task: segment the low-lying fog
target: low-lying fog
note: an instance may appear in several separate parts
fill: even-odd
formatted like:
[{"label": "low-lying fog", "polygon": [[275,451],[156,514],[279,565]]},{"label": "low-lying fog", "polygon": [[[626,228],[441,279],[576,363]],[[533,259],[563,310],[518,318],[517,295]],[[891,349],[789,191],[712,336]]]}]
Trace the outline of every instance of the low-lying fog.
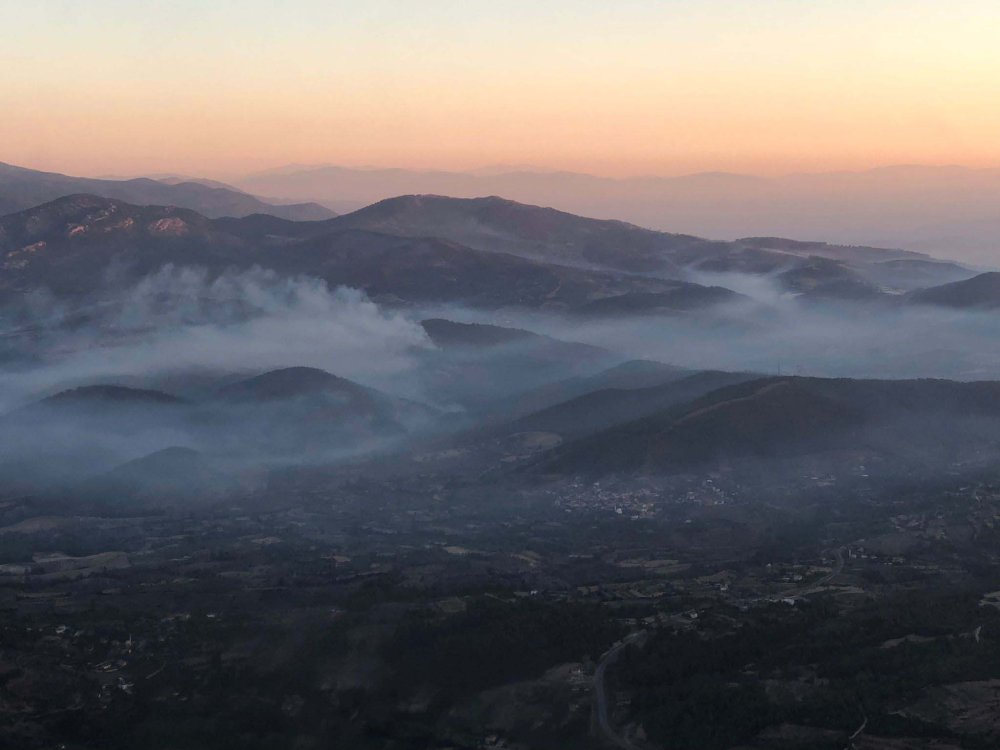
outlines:
[{"label": "low-lying fog", "polygon": [[570,317],[554,313],[516,310],[484,311],[453,307],[392,309],[378,306],[357,289],[330,288],[314,277],[285,278],[259,269],[212,278],[200,269],[166,267],[120,293],[105,292],[84,310],[70,310],[38,293],[17,309],[6,311],[0,389],[0,411],[68,387],[92,383],[168,387],[178,375],[186,388],[197,382],[196,374],[253,374],[276,368],[301,365],[316,367],[372,387],[412,398],[427,397],[408,377],[421,363],[415,355],[434,346],[418,322],[429,316],[515,327],[606,348],[626,359],[650,359],[688,368],[854,377],[987,379],[1000,377],[1000,313],[959,311],[903,304],[874,306],[862,303],[807,304],[783,293],[767,277],[733,274],[702,274],[696,281],[730,287],[753,299],[753,303],[706,313],[610,318]]},{"label": "low-lying fog", "polygon": [[524,328],[556,337],[604,347],[633,358],[651,359],[688,368],[860,378],[941,378],[967,380],[1000,378],[1000,352],[995,345],[1000,336],[1000,313],[993,311],[967,311],[909,304],[877,305],[844,301],[821,304],[798,301],[767,277],[738,274],[700,274],[692,281],[728,287],[751,298],[755,304],[718,308],[711,313],[589,319],[533,312],[505,311],[499,314],[451,308],[435,309],[432,314],[470,322],[491,323]]},{"label": "low-lying fog", "polygon": [[[157,477],[168,486],[184,476],[205,476],[207,485],[224,487],[229,480],[212,473],[221,465],[247,468],[329,460],[398,445],[405,437],[499,423],[585,392],[552,385],[636,359],[653,360],[683,368],[856,377],[1000,379],[1000,315],[897,304],[808,303],[779,292],[769,278],[728,275],[697,279],[738,290],[749,299],[735,306],[686,314],[605,318],[513,310],[485,311],[454,307],[421,308],[378,305],[357,289],[330,288],[321,280],[305,277],[287,278],[259,269],[211,277],[200,269],[166,267],[121,291],[110,283],[84,305],[66,306],[39,292],[4,313],[0,356],[0,473],[37,482],[75,482],[98,475],[131,482],[137,471]],[[452,328],[440,349],[420,322],[431,317],[521,328],[585,346]],[[140,393],[109,389],[50,396],[89,384],[154,390]],[[261,379],[254,376],[285,368],[300,368]],[[126,462],[145,461],[135,470]]]}]

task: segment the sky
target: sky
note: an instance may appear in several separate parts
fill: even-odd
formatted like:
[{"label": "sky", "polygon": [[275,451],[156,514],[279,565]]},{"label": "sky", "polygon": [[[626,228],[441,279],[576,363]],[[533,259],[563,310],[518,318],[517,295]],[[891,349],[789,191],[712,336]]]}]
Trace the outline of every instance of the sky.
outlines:
[{"label": "sky", "polygon": [[290,163],[456,169],[515,163],[617,176],[722,171],[765,174],[850,169],[905,163],[1000,166],[1000,3],[995,0],[579,0],[283,0],[87,0],[0,0],[0,67],[0,161],[82,175],[173,173],[226,177]]}]

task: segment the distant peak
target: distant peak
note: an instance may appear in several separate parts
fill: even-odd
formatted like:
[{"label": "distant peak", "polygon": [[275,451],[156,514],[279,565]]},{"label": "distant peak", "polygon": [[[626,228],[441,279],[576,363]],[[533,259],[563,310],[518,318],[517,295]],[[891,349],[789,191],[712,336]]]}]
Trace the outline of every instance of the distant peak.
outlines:
[{"label": "distant peak", "polygon": [[353,382],[318,368],[303,366],[295,366],[272,370],[225,386],[219,391],[223,396],[232,398],[279,399],[326,391],[364,391],[363,387]]}]

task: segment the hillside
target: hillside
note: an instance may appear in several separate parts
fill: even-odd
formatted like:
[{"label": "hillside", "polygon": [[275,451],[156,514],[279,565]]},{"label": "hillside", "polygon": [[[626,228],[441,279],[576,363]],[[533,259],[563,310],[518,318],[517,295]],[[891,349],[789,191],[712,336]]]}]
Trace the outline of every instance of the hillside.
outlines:
[{"label": "hillside", "polygon": [[[497,194],[523,203],[544,205],[587,216],[618,219],[659,230],[727,239],[748,238],[763,248],[774,243],[771,238],[823,239],[832,244],[805,242],[793,251],[841,259],[879,251],[879,261],[888,259],[890,250],[868,247],[905,248],[948,258],[974,257],[981,263],[994,263],[998,226],[995,207],[1000,194],[1000,169],[905,165],[863,170],[762,176],[721,172],[706,172],[675,176],[638,176],[621,179],[580,173],[509,167],[485,173],[387,169],[353,169],[335,166],[289,168],[248,176],[239,185],[261,195],[278,195],[299,200],[339,201],[347,210],[398,195],[432,193],[467,198]],[[896,250],[896,257],[922,257]],[[791,240],[779,240],[786,248]]]},{"label": "hillside", "polygon": [[678,380],[694,373],[690,370],[650,360],[629,360],[594,373],[559,380],[519,393],[515,399],[502,401],[496,408],[503,421],[530,415],[590,393],[603,390],[629,390],[653,387]]},{"label": "hillside", "polygon": [[246,493],[247,487],[241,487],[236,477],[227,475],[198,451],[186,447],[172,446],[126,462],[84,482],[73,490],[76,503],[91,501],[101,509],[118,506],[140,511],[149,504],[159,508],[182,506],[192,507],[217,499],[238,488]]},{"label": "hillside", "polygon": [[[197,266],[212,272],[258,266],[290,275],[318,276],[331,286],[350,285],[386,302],[459,302],[486,308],[513,306],[575,310],[595,300],[631,294],[696,292],[703,287],[693,283],[610,273],[536,261],[514,255],[472,249],[453,241],[420,237],[406,237],[344,227],[338,222],[287,222],[276,218],[255,216],[237,220],[211,220],[195,212],[173,207],[139,206],[94,196],[73,195],[0,219],[0,294],[14,295],[33,288],[46,288],[60,296],[84,296],[108,286],[108,268],[117,268],[116,283],[124,284],[168,264]],[[707,306],[717,301],[714,294],[700,301]]]},{"label": "hillside", "polygon": [[785,458],[840,450],[871,451],[896,461],[932,462],[965,450],[1000,443],[1000,384],[993,382],[965,383],[937,380],[890,381],[771,377],[722,388],[685,404],[605,431],[557,449],[543,462],[544,469],[563,473],[658,472],[673,473],[723,460],[747,458]]},{"label": "hillside", "polygon": [[[689,314],[751,302],[732,288],[766,287],[765,304],[777,292],[809,301],[839,303],[892,302],[913,285],[970,274],[959,266],[878,249],[846,248],[765,238],[727,243],[650,231],[620,222],[595,220],[494,198],[465,200],[427,196],[403,196],[330,220],[298,222],[262,214],[213,220],[192,210],[169,206],[141,206],[91,195],[73,195],[0,218],[0,296],[10,298],[42,286],[60,296],[86,296],[107,286],[112,266],[119,285],[168,265],[204,267],[210,274],[259,266],[284,274],[319,277],[331,285],[359,287],[382,304],[458,303],[484,309],[515,307],[606,317]],[[997,290],[987,275],[908,293],[909,301],[967,307],[991,306]],[[823,249],[839,258],[814,255]]]},{"label": "hillside", "polygon": [[[876,297],[883,290],[907,291],[922,285],[943,282],[974,275],[957,264],[940,263],[923,254],[894,249],[798,241],[771,237],[754,237],[727,242],[647,229],[620,221],[587,218],[545,207],[529,205],[497,197],[458,198],[435,195],[407,195],[387,199],[332,220],[329,224],[401,235],[442,237],[477,249],[513,254],[544,261],[607,269],[615,272],[653,274],[664,278],[686,279],[690,273],[733,273],[775,276],[786,291],[822,299],[851,299]],[[917,279],[911,264],[920,264]],[[647,299],[642,305],[653,307]]]},{"label": "hillside", "polygon": [[478,249],[517,254],[542,260],[596,266],[623,271],[676,273],[677,269],[666,256],[669,249],[700,240],[696,238],[654,232],[620,222],[588,219],[552,209],[526,205],[495,197],[471,199],[459,199],[430,195],[410,195],[385,200],[341,217],[335,222],[339,225],[407,236],[430,236],[447,238]]},{"label": "hillside", "polygon": [[592,391],[520,418],[502,427],[503,431],[518,432],[536,431],[557,433],[564,438],[578,437],[605,429],[617,424],[629,422],[689,401],[722,387],[742,382],[755,377],[749,374],[706,371],[678,378],[659,385],[635,388],[619,387]]},{"label": "hillside", "polygon": [[284,205],[272,204],[230,186],[193,181],[159,180],[143,178],[121,180],[74,177],[56,173],[43,172],[0,163],[0,214],[12,213],[45,203],[67,195],[85,193],[142,205],[168,205],[191,209],[210,217],[241,216],[263,213],[294,220],[316,220],[330,218],[335,213],[313,202]]},{"label": "hillside", "polygon": [[512,407],[510,398],[568,377],[588,375],[621,361],[621,355],[599,347],[558,339],[524,330],[493,325],[461,323],[443,319],[428,319],[420,323],[437,348],[416,353],[418,367],[416,377],[422,391],[437,403],[460,407],[476,412],[497,410],[506,414]]},{"label": "hillside", "polygon": [[522,329],[486,324],[457,322],[445,319],[427,319],[419,323],[435,345],[447,351],[506,349],[543,352],[554,359],[582,362],[607,358],[611,353],[606,350],[586,344],[564,341]]},{"label": "hillside", "polygon": [[948,307],[960,309],[991,309],[1000,307],[1000,272],[987,272],[968,279],[932,287],[914,292],[907,297],[908,301],[912,303]]},{"label": "hillside", "polygon": [[258,411],[274,410],[271,420],[286,422],[291,430],[301,418],[308,424],[320,424],[324,422],[333,429],[354,429],[358,424],[373,432],[400,433],[405,425],[425,421],[432,415],[432,410],[421,404],[395,397],[317,368],[294,366],[277,369],[222,385],[207,402],[210,408],[225,411],[234,410],[242,412],[245,417],[259,419]]},{"label": "hillside", "polygon": [[356,451],[377,442],[401,437],[407,433],[407,426],[416,426],[430,417],[431,411],[421,405],[396,398],[316,368],[304,367],[286,367],[222,386],[203,409],[215,449],[233,455],[278,457],[287,456],[296,461]]},{"label": "hillside", "polygon": [[[426,428],[437,415],[433,408],[385,393],[313,367],[287,367],[248,377],[226,377],[225,382],[194,399],[182,399],[164,392],[104,384],[79,387],[55,394],[0,416],[0,479],[24,483],[25,488],[63,485],[110,471],[120,464],[135,467],[104,478],[121,489],[118,480],[159,466],[156,483],[170,488],[170,467],[221,461],[232,467],[267,465],[282,458],[299,461],[340,456],[385,444]],[[156,457],[132,463],[144,456]]]}]

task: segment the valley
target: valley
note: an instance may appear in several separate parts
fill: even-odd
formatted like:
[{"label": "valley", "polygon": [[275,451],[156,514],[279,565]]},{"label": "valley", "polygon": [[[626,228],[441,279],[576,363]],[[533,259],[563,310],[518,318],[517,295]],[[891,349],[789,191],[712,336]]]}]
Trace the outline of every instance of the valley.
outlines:
[{"label": "valley", "polygon": [[71,195],[0,218],[2,321],[0,384],[0,745],[22,748],[490,748],[795,749],[818,748],[978,749],[995,746],[1000,647],[1000,366],[990,345],[997,326],[992,275],[909,252],[765,238],[721,243],[500,200],[405,196],[333,218],[303,221],[262,214],[228,218],[92,195]]}]

